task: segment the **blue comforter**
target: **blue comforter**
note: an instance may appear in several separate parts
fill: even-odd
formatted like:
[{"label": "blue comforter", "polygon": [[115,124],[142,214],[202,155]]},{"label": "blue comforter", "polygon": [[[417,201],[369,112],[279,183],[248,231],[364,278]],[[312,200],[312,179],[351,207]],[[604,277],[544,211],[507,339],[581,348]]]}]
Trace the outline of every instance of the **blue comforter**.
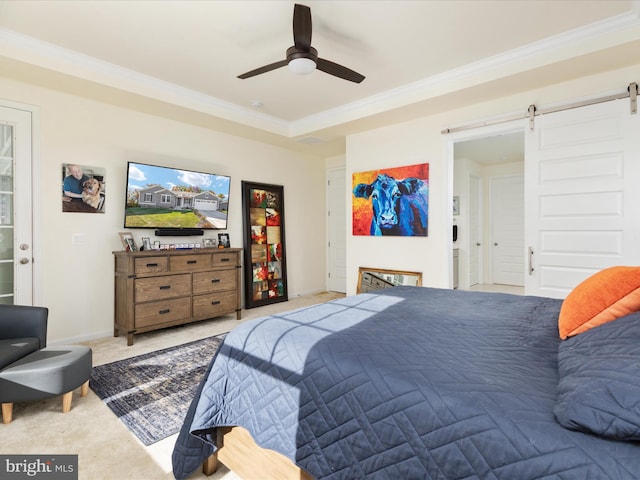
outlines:
[{"label": "blue comforter", "polygon": [[399,478],[408,479],[627,479],[640,478],[640,443],[609,440],[595,435],[568,430],[556,421],[553,411],[557,398],[559,341],[557,323],[561,300],[415,287],[396,287],[246,322],[227,335],[196,395],[174,450],[174,475],[180,479],[189,476],[214,449],[215,427],[239,425],[247,429],[259,445],[282,453],[317,479]]}]

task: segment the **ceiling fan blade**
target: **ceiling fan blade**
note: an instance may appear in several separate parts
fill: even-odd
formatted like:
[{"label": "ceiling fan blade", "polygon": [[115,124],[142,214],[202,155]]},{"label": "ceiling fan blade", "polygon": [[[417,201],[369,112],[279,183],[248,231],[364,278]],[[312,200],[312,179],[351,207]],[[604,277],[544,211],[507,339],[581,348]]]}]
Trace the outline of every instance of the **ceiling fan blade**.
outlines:
[{"label": "ceiling fan blade", "polygon": [[308,51],[311,45],[312,29],[311,11],[309,7],[295,3],[294,9],[293,22],[293,28],[294,46],[298,49]]},{"label": "ceiling fan blade", "polygon": [[271,71],[287,65],[289,61],[285,60],[282,60],[268,65],[266,65],[258,68],[240,75],[239,74],[237,78],[241,79],[245,79]]},{"label": "ceiling fan blade", "polygon": [[343,66],[325,59],[319,58],[318,57],[317,62],[317,69],[334,76],[356,83],[361,83],[365,78],[364,76],[354,71]]}]

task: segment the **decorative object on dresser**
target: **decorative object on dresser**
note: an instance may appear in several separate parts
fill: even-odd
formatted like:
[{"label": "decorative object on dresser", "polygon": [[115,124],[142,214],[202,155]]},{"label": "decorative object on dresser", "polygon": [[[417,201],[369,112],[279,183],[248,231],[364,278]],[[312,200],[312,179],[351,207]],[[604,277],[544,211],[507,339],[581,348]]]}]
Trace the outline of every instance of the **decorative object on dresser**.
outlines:
[{"label": "decorative object on dresser", "polygon": [[229,234],[225,233],[219,233],[218,236],[218,248],[229,248],[230,246],[230,239]]},{"label": "decorative object on dresser", "polygon": [[138,249],[133,236],[131,232],[119,232],[118,234],[121,240],[124,250],[134,252],[138,250]]},{"label": "decorative object on dresser", "polygon": [[151,242],[149,237],[142,237],[142,240],[143,246],[142,250],[151,250]]},{"label": "decorative object on dresser", "polygon": [[245,262],[245,308],[251,308],[288,300],[286,266],[284,217],[284,190],[282,186],[264,184],[242,181],[243,224],[244,230]]},{"label": "decorative object on dresser", "polygon": [[135,334],[217,317],[235,312],[237,319],[241,318],[241,248],[229,248],[222,250],[173,250],[130,252],[113,252],[115,259],[115,284],[114,335],[127,334],[127,345],[132,345]]}]

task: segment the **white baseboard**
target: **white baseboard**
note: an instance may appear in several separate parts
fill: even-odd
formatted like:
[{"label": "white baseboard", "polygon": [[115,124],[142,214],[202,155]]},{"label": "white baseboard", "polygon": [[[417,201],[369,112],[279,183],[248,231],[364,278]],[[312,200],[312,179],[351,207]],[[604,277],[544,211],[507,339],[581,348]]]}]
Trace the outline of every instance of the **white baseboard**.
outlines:
[{"label": "white baseboard", "polygon": [[311,295],[312,295],[321,293],[327,290],[321,289],[312,289],[314,290],[310,290],[301,292],[295,292],[290,294],[288,298],[293,298]]},{"label": "white baseboard", "polygon": [[107,337],[113,336],[113,329],[108,331],[100,332],[95,332],[91,334],[84,335],[80,335],[73,337],[69,337],[61,339],[47,340],[47,345],[49,346],[70,345],[77,344]]}]

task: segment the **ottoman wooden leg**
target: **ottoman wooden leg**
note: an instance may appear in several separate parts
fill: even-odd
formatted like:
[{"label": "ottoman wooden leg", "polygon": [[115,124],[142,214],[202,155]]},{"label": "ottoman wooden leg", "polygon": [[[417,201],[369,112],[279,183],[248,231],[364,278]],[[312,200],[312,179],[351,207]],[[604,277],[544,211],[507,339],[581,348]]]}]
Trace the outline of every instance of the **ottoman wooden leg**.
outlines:
[{"label": "ottoman wooden leg", "polygon": [[2,403],[1,407],[3,420],[3,424],[8,424],[12,422],[12,415],[13,403]]},{"label": "ottoman wooden leg", "polygon": [[71,409],[73,391],[63,394],[62,399],[62,409],[63,413],[68,413]]},{"label": "ottoman wooden leg", "polygon": [[[67,413],[71,410],[73,391],[65,393],[62,397],[63,407],[63,413]],[[88,395],[89,385],[89,380],[81,385],[80,390],[81,397],[85,397]]]}]

